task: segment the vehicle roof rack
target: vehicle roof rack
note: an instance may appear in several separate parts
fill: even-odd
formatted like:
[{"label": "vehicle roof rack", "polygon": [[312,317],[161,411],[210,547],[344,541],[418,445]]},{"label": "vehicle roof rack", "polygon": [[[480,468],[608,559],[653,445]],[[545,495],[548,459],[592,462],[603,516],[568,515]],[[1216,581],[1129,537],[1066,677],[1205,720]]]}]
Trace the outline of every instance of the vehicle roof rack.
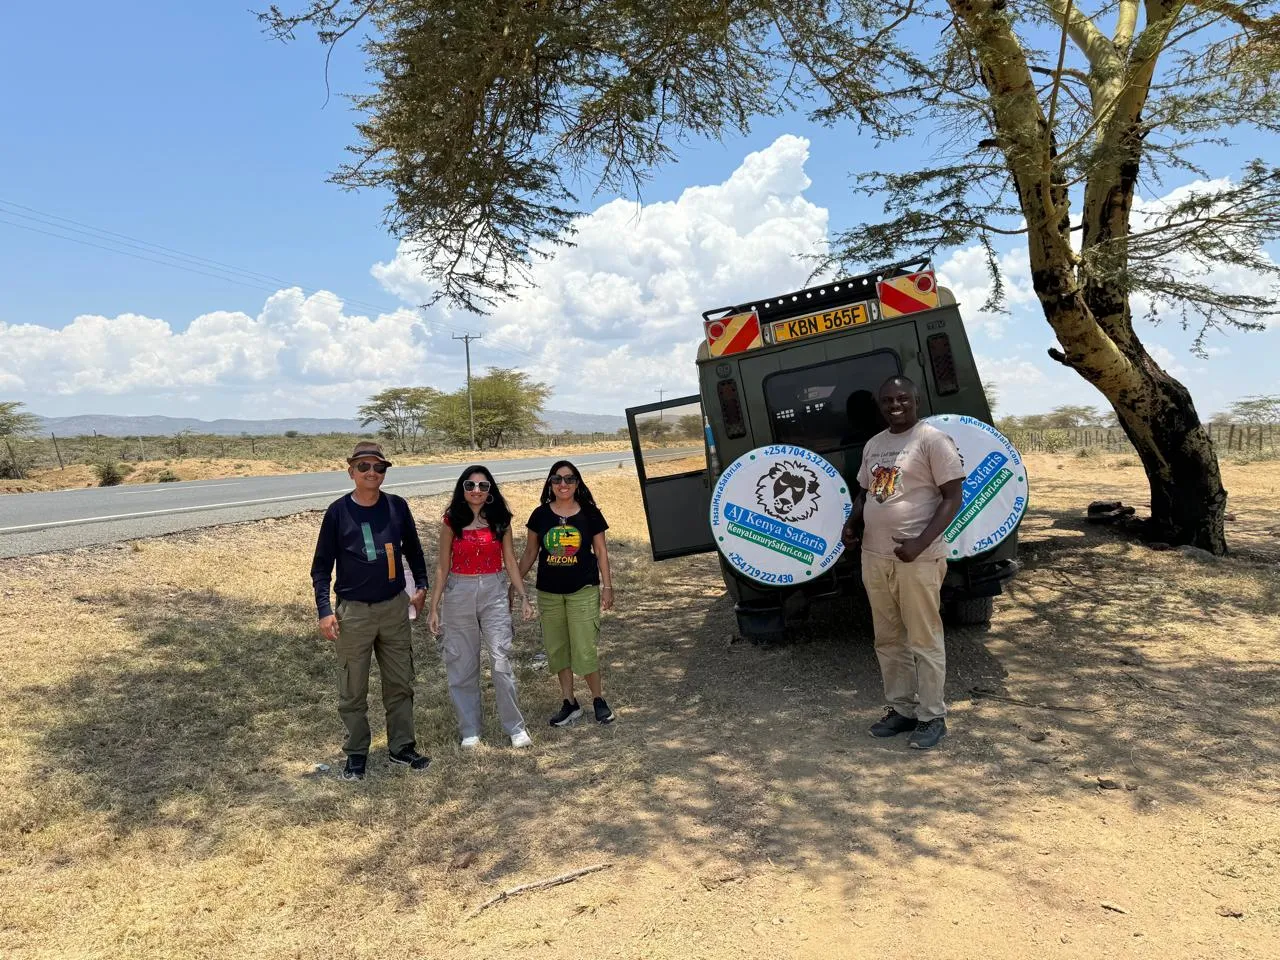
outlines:
[{"label": "vehicle roof rack", "polygon": [[762,321],[812,312],[826,302],[849,303],[851,293],[859,294],[858,299],[871,299],[877,295],[875,285],[878,281],[919,271],[931,263],[928,256],[906,261],[902,261],[862,275],[835,280],[775,297],[707,310],[702,313],[704,320],[709,321],[733,314],[755,311]]}]

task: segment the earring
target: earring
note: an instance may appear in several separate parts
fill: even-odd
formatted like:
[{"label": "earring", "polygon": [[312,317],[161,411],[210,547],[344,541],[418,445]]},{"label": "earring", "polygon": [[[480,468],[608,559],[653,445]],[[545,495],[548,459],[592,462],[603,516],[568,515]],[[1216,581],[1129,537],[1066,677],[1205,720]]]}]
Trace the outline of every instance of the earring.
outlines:
[{"label": "earring", "polygon": [[489,494],[486,500],[486,504],[491,504],[494,502],[494,498],[492,494]]}]

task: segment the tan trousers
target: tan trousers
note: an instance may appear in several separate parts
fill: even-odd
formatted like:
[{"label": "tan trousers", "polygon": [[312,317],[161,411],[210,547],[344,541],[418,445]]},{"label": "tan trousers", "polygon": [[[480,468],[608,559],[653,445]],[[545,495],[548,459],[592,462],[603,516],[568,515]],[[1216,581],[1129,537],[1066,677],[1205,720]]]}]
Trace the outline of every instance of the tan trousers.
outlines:
[{"label": "tan trousers", "polygon": [[940,590],[946,571],[946,559],[918,560],[911,563],[864,552],[862,556],[862,576],[872,611],[876,652],[882,672],[886,702],[901,715],[924,721],[945,716],[944,688],[945,678],[945,642],[940,610]]}]

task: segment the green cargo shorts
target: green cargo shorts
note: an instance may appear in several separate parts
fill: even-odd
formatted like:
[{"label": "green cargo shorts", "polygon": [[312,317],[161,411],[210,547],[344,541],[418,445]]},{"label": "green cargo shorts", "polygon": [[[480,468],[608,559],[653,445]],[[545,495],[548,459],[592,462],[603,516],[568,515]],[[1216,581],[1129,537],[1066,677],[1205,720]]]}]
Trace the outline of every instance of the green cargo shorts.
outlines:
[{"label": "green cargo shorts", "polygon": [[571,666],[573,674],[585,676],[598,671],[597,643],[600,623],[600,587],[591,584],[571,594],[560,594],[537,591],[538,603],[544,646],[547,654],[549,671],[554,675]]}]

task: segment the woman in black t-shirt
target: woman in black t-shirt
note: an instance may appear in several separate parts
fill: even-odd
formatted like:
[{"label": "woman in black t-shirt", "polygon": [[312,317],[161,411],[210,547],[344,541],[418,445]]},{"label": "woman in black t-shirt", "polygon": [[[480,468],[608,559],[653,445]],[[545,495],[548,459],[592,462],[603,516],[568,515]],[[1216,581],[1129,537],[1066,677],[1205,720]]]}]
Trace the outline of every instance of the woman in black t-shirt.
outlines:
[{"label": "woman in black t-shirt", "polygon": [[584,714],[574,694],[574,675],[583,676],[592,694],[595,719],[602,723],[613,722],[614,714],[604,699],[598,663],[597,643],[601,611],[613,607],[613,591],[605,535],[608,525],[575,465],[563,459],[552,466],[542,493],[541,504],[528,519],[529,537],[519,566],[524,577],[537,559],[538,569],[536,583],[539,613],[549,669],[557,676],[564,700],[561,709],[549,720],[552,726],[565,727]]}]

